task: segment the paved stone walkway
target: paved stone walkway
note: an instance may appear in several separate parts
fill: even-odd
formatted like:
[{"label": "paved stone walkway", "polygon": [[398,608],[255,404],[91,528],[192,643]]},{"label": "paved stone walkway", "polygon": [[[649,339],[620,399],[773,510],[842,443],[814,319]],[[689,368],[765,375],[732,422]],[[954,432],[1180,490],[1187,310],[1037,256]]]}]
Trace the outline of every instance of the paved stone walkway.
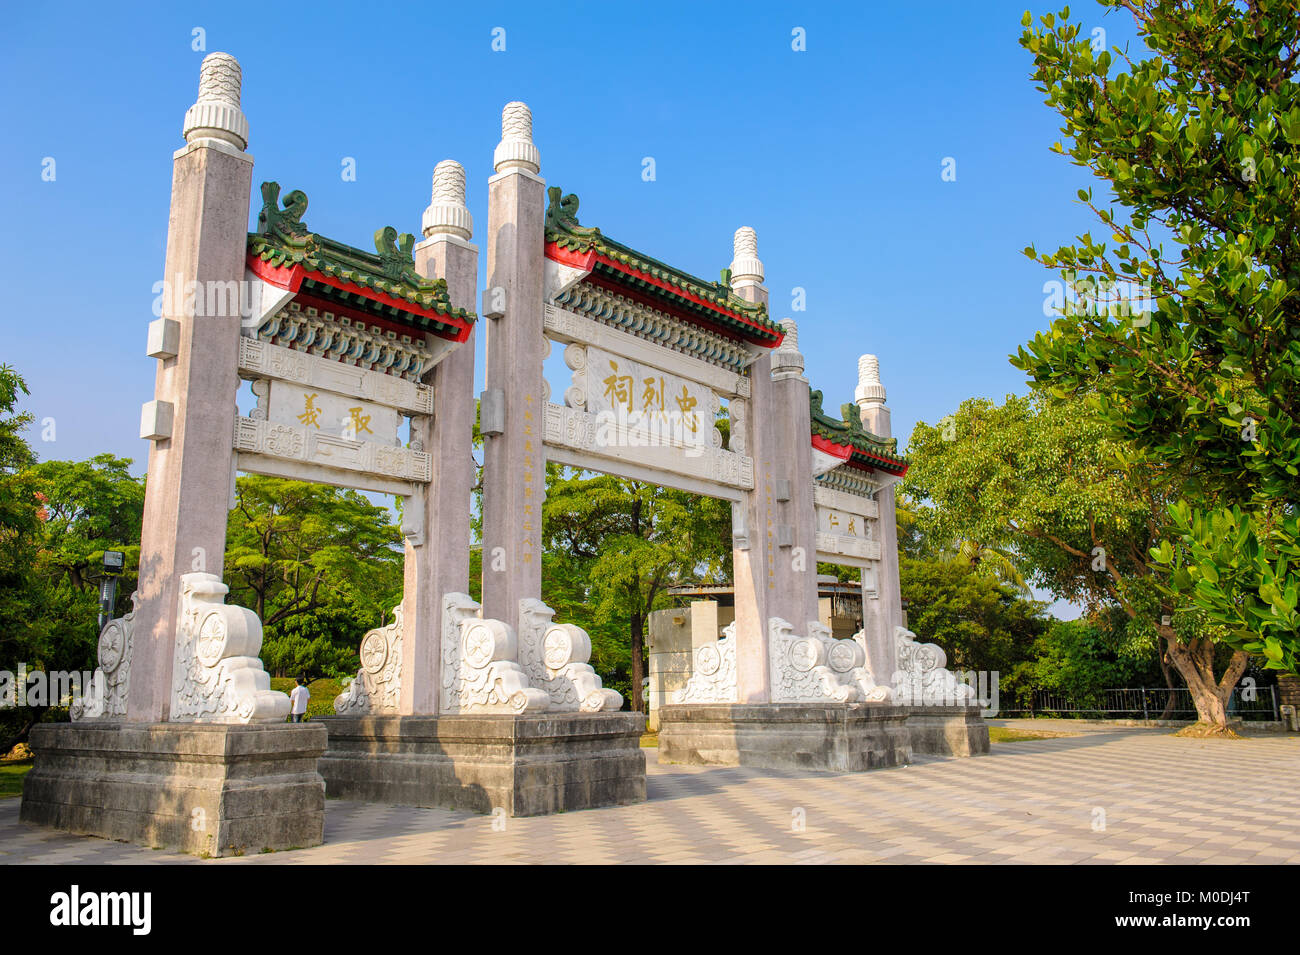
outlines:
[{"label": "paved stone walkway", "polygon": [[18,822],[18,799],[0,800],[0,863],[174,863],[208,865],[399,863],[1112,863],[1300,863],[1300,739],[1293,736],[1235,741],[1182,740],[1158,730],[1093,727],[1076,737],[996,744],[988,757],[945,760],[923,758],[910,767],[855,774],[800,773],[658,765],[655,750],[647,750],[649,800],[645,804],[505,821],[505,831],[494,831],[491,817],[458,812],[328,800],[324,846],[213,861],[34,828]]}]

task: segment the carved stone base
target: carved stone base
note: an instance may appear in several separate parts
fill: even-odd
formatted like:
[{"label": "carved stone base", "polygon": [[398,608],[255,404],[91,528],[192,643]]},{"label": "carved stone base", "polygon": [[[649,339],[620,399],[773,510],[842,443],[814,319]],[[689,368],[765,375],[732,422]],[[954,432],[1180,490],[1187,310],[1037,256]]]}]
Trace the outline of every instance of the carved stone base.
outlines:
[{"label": "carved stone base", "polygon": [[487,714],[481,715],[328,717],[318,721],[329,729],[329,748],[319,764],[330,797],[393,804],[489,812],[499,808],[511,816],[526,816],[640,802],[646,799],[645,758],[639,747],[645,716],[622,712],[582,714],[545,712],[538,715]]},{"label": "carved stone base", "polygon": [[918,754],[964,757],[989,753],[990,746],[989,732],[978,706],[904,706],[907,716],[907,726],[914,752]]},{"label": "carved stone base", "polygon": [[25,780],[20,812],[21,820],[70,832],[215,857],[314,846],[323,840],[325,786],[315,767],[326,746],[326,731],[317,724],[130,724],[97,722],[93,723],[36,725],[30,734],[35,763]]},{"label": "carved stone base", "polygon": [[672,704],[660,709],[659,754],[660,762],[720,766],[739,766],[783,770],[857,771],[902,765],[912,761],[904,708],[882,703],[828,703],[824,704]]}]

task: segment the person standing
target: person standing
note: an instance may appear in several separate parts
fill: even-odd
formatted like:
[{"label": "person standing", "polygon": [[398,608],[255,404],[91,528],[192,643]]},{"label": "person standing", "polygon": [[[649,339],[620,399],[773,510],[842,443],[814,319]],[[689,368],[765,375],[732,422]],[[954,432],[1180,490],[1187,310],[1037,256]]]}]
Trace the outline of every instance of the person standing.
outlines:
[{"label": "person standing", "polygon": [[291,706],[291,721],[297,723],[302,722],[305,718],[310,697],[310,692],[306,685],[305,678],[300,676],[297,680],[297,684],[290,694]]}]

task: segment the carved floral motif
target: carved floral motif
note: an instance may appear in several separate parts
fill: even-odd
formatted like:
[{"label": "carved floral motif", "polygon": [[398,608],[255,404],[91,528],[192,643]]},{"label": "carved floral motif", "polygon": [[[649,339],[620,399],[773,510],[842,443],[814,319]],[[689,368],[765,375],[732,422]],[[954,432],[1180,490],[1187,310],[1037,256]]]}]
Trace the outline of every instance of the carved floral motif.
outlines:
[{"label": "carved floral motif", "polygon": [[685,687],[676,691],[673,697],[673,703],[736,703],[738,699],[736,672],[735,627],[734,621],[723,629],[723,635],[718,640],[703,645],[695,651],[693,672]]},{"label": "carved floral motif", "polygon": [[827,702],[888,702],[891,697],[890,687],[876,685],[866,662],[865,639],[861,633],[848,640],[835,640],[824,625],[812,622],[808,624],[808,636],[802,637],[794,633],[793,625],[779,617],[769,618],[769,670],[773,703],[794,702],[808,703]]},{"label": "carved floral motif", "polygon": [[345,692],[337,696],[334,703],[335,712],[340,715],[353,715],[397,712],[400,697],[403,625],[402,608],[399,604],[393,611],[394,621],[386,626],[368,631],[363,638],[360,650],[361,667]]},{"label": "carved floral motif", "polygon": [[604,688],[601,679],[590,665],[591,643],[586,631],[574,625],[553,623],[554,611],[541,601],[533,598],[520,600],[519,639],[519,658],[532,686],[544,689],[548,693],[551,710],[592,712],[621,710],[623,698],[617,691]]},{"label": "carved floral motif", "polygon": [[70,718],[75,721],[125,716],[129,684],[135,619],[139,603],[138,594],[132,593],[130,598],[133,608],[122,617],[110,620],[101,631],[97,646],[97,666],[90,686],[84,688],[79,698],[75,696],[70,709]]},{"label": "carved floral motif", "polygon": [[441,710],[445,713],[490,712],[522,713],[548,709],[550,701],[548,691],[531,686],[526,673],[517,661],[518,643],[514,629],[502,621],[481,618],[481,606],[464,593],[449,593],[444,596],[442,624],[442,681]]},{"label": "carved floral motif", "polygon": [[896,701],[902,705],[976,705],[976,688],[960,682],[946,667],[946,654],[937,644],[918,642],[914,633],[902,627],[895,627],[895,636],[898,668],[892,676]]},{"label": "carved floral motif", "polygon": [[223,604],[228,588],[217,575],[193,572],[182,576],[174,659],[171,710],[172,722],[250,723],[284,720],[290,708],[288,695],[270,689],[270,679],[257,656],[262,644],[262,625],[255,613],[245,608]]}]

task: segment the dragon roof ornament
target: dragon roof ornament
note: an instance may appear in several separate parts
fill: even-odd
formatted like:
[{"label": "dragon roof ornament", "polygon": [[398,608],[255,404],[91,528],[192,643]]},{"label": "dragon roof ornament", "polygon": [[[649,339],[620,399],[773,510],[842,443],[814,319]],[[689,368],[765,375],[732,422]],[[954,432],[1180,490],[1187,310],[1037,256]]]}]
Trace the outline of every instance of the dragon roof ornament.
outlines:
[{"label": "dragon roof ornament", "polygon": [[421,326],[431,324],[435,333],[463,341],[476,317],[474,313],[451,305],[445,279],[428,279],[416,272],[413,254],[414,236],[386,225],[374,234],[375,253],[369,253],[311,232],[302,220],[308,206],[307,195],[295,189],[280,199],[281,186],[274,181],[262,183],[263,207],[259,213],[257,231],[248,236],[249,263],[261,277],[278,285],[289,279],[273,274],[277,270],[300,270],[292,290],[296,291],[304,278],[315,280],[313,290],[332,298],[387,309],[394,318]]},{"label": "dragon roof ornament", "polygon": [[841,407],[842,420],[838,420],[826,414],[823,409],[823,395],[821,391],[810,389],[810,409],[812,433],[815,445],[818,438],[835,446],[852,449],[861,459],[861,463],[895,474],[905,473],[909,463],[907,458],[897,453],[897,439],[885,439],[868,431],[862,426],[859,407],[853,403],[844,403]]},{"label": "dragon roof ornament", "polygon": [[567,260],[590,258],[589,268],[614,282],[649,297],[667,302],[669,306],[696,320],[708,321],[766,347],[773,347],[780,343],[783,330],[769,318],[765,304],[748,302],[732,291],[732,269],[723,269],[718,282],[709,282],[643,254],[604,235],[599,228],[582,225],[578,219],[579,199],[574,193],[564,194],[558,186],[548,188],[549,201],[545,218],[545,242]]}]

